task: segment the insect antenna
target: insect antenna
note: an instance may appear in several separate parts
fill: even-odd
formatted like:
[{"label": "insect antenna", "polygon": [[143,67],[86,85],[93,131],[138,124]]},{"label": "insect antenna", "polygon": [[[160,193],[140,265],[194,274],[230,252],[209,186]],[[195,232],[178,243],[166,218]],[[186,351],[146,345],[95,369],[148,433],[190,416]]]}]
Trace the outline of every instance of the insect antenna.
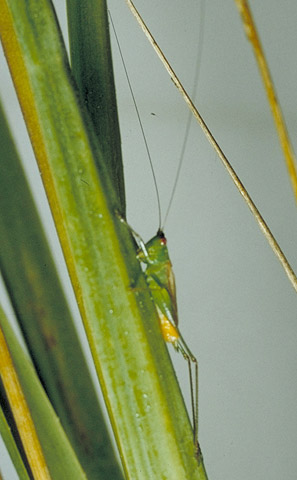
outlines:
[{"label": "insect antenna", "polygon": [[143,125],[137,104],[129,76],[124,59],[119,41],[110,11],[108,11],[109,16],[112,27],[117,45],[124,70],[127,81],[133,102],[138,120],[142,135],[145,147],[149,161],[152,173],[154,186],[156,194],[157,204],[158,208],[159,230],[161,230],[162,218],[161,209],[161,205],[158,187],[156,177],[150,152],[148,144],[146,138]]},{"label": "insect antenna", "polygon": [[[198,38],[198,49],[196,58],[195,63],[195,68],[193,84],[193,88],[192,92],[191,97],[194,103],[197,95],[198,84],[198,80],[200,75],[202,55],[203,50],[204,32],[205,19],[206,11],[206,4],[205,0],[200,0],[200,9],[198,31],[199,31]],[[182,166],[184,162],[184,157],[189,136],[191,124],[193,118],[191,110],[188,114],[185,130],[183,141],[179,157],[177,169],[173,186],[167,209],[165,214],[163,223],[161,229],[163,230],[173,203],[173,201],[177,187],[181,171]]]}]

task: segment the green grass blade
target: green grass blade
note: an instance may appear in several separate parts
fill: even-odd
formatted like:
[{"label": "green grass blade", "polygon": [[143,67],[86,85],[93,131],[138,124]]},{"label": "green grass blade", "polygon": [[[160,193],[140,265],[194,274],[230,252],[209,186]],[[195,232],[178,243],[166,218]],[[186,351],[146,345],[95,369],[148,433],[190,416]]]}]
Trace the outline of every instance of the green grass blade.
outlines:
[{"label": "green grass blade", "polygon": [[21,456],[19,452],[13,436],[11,432],[1,407],[0,409],[0,434],[6,446],[8,452],[18,475],[20,480],[30,480],[30,478],[25,467]]},{"label": "green grass blade", "polygon": [[120,199],[121,213],[125,216],[125,198],[123,169],[121,153],[119,125],[118,121],[114,80],[112,64],[106,1],[90,0],[86,2],[79,2],[75,0],[67,0],[68,25],[72,71],[84,102],[91,116],[104,158],[109,170],[114,187]]},{"label": "green grass blade", "polygon": [[32,365],[28,358],[23,351],[15,337],[15,335],[10,326],[2,309],[0,309],[0,325],[13,360],[14,366],[31,414],[49,471],[53,480],[65,480],[65,478],[72,478],[85,480],[86,478],[56,415],[43,389]]},{"label": "green grass blade", "polygon": [[76,452],[81,463],[89,478],[121,478],[121,474],[115,458],[108,432],[77,335],[45,237],[44,233],[17,154],[0,105],[0,153],[2,174],[0,178],[0,241],[1,245],[0,256],[1,271],[29,350],[49,397]]},{"label": "green grass blade", "polygon": [[[57,35],[55,21],[48,2],[44,0],[28,0],[25,7],[21,0],[0,0],[0,6],[7,6],[2,23],[3,43],[42,174],[89,341],[95,364],[121,455],[127,478],[149,479],[172,478],[201,480],[206,478],[203,467],[195,460],[192,432],[181,394],[160,331],[155,311],[135,254],[135,246],[128,228],[118,219],[116,212],[120,207],[90,122],[86,122],[69,77],[69,69]],[[95,167],[94,154],[100,168]]]},{"label": "green grass blade", "polygon": [[[34,479],[39,480],[51,480],[49,471],[39,439],[33,419],[17,372],[11,352],[6,340],[2,327],[0,327],[0,371],[1,379],[9,405],[17,430],[18,436],[24,449],[25,457],[28,463],[29,469]],[[0,312],[1,316],[5,312]]]}]

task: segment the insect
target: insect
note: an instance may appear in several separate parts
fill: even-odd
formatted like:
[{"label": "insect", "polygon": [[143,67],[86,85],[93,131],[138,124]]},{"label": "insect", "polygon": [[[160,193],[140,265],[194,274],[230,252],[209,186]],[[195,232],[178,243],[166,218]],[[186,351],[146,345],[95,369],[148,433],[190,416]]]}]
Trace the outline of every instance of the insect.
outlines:
[{"label": "insect", "polygon": [[[161,211],[160,202],[157,184],[152,161],[144,130],[134,94],[117,35],[110,12],[109,16],[131,94],[151,167],[156,192],[159,214],[159,228],[156,235],[146,243],[142,239],[139,234],[128,225],[139,247],[137,255],[138,260],[145,266],[144,273],[158,316],[161,332],[165,342],[172,344],[175,350],[181,354],[187,362],[189,374],[193,433],[193,439],[197,458],[201,450],[198,443],[198,361],[190,349],[182,336],[178,326],[178,317],[175,279],[168,251],[166,238],[161,225]],[[176,176],[166,214],[164,218],[163,225],[165,224],[173,199],[184,155],[185,147],[189,130],[191,116],[189,116],[185,131],[185,136],[182,147]],[[203,32],[204,3],[202,1],[199,50],[194,84],[196,87],[199,70]],[[121,218],[122,222],[127,222]]]},{"label": "insect", "polygon": [[137,257],[142,263],[146,265],[145,275],[157,312],[163,338],[168,343],[172,344],[176,351],[181,353],[188,364],[191,398],[193,429],[193,437],[197,455],[199,454],[198,433],[198,363],[196,358],[188,347],[179,330],[178,325],[178,319],[175,280],[171,262],[169,257],[166,238],[162,230],[158,230],[157,234],[145,244],[143,242],[138,235],[133,232],[137,239],[140,247]]}]

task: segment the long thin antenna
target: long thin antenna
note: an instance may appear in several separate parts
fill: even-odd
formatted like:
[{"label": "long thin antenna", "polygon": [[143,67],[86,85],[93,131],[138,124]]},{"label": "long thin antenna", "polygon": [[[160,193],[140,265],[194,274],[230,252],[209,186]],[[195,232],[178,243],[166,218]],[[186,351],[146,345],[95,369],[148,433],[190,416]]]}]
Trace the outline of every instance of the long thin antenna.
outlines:
[{"label": "long thin antenna", "polygon": [[[198,40],[198,50],[196,59],[195,64],[196,64],[195,69],[193,85],[193,89],[191,97],[194,103],[197,95],[198,81],[200,73],[202,61],[202,56],[203,48],[205,17],[206,8],[206,4],[205,0],[201,0],[200,3],[199,29]],[[173,201],[177,187],[178,182],[180,177],[181,169],[184,162],[184,157],[187,144],[189,136],[191,123],[193,119],[192,111],[189,110],[186,125],[185,132],[179,158],[175,179],[172,190],[165,216],[163,221],[162,230],[164,230],[165,224],[167,220]]]},{"label": "long thin antenna", "polygon": [[159,225],[159,229],[161,229],[162,218],[161,213],[161,206],[159,194],[156,177],[151,156],[150,153],[143,126],[138,108],[130,80],[128,72],[126,67],[117,33],[116,32],[112,17],[110,11],[108,11],[109,16],[114,34],[125,73],[131,95],[137,116],[143,139],[148,157],[152,173],[155,190],[156,194],[158,209]]},{"label": "long thin antenna", "polygon": [[294,272],[272,233],[247,191],[230,163],[214,137],[186,91],[154,38],[137,10],[131,0],[125,0],[129,7],[163,64],[175,85],[178,89],[190,109],[205,135],[207,139],[214,149],[249,208],[273,251],[279,260],[296,292],[297,292],[297,278]]}]

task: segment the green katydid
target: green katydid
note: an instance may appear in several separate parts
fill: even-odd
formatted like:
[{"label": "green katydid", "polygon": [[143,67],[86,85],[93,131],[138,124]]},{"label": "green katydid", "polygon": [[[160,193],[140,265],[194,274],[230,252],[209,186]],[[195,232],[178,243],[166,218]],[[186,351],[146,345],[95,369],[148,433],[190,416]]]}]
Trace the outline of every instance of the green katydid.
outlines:
[{"label": "green katydid", "polygon": [[[160,326],[163,338],[167,343],[171,343],[177,352],[180,352],[188,363],[191,397],[192,416],[193,428],[193,436],[197,454],[199,453],[198,434],[198,363],[196,358],[188,347],[179,330],[178,325],[178,319],[176,295],[175,279],[167,247],[167,241],[163,231],[159,229],[156,235],[145,244],[136,232],[132,231],[140,247],[138,253],[137,257],[146,267],[144,272],[148,286],[158,314]],[[194,372],[191,371],[194,366]]]},{"label": "green katydid", "polygon": [[134,231],[130,225],[118,213],[119,219],[129,227],[139,247],[137,255],[138,260],[146,266],[144,272],[147,283],[158,315],[160,327],[163,338],[166,342],[172,344],[176,351],[181,353],[188,364],[190,387],[192,416],[193,432],[193,437],[197,458],[200,453],[200,449],[198,441],[198,361],[190,349],[182,336],[178,327],[178,318],[175,279],[167,247],[167,240],[163,232],[160,228],[155,236],[145,243],[138,233]]},{"label": "green katydid", "polygon": [[[140,262],[145,265],[144,273],[158,315],[162,335],[165,341],[172,344],[176,351],[181,353],[188,364],[190,386],[193,433],[193,437],[197,456],[198,457],[200,450],[198,442],[198,362],[180,333],[178,326],[178,320],[175,279],[167,247],[167,241],[161,226],[161,212],[159,194],[151,157],[139,112],[119,42],[111,16],[109,11],[111,23],[129,87],[132,97],[142,134],[151,167],[156,193],[159,212],[159,228],[156,235],[146,243],[142,239],[137,232],[136,232],[128,225],[139,247],[137,257]],[[177,184],[189,131],[191,119],[191,113],[188,118],[175,181],[163,225],[167,218],[172,202]],[[196,88],[199,71],[203,33],[203,23],[205,3],[201,2],[199,49],[194,84]],[[122,222],[126,222],[121,218]]]}]

